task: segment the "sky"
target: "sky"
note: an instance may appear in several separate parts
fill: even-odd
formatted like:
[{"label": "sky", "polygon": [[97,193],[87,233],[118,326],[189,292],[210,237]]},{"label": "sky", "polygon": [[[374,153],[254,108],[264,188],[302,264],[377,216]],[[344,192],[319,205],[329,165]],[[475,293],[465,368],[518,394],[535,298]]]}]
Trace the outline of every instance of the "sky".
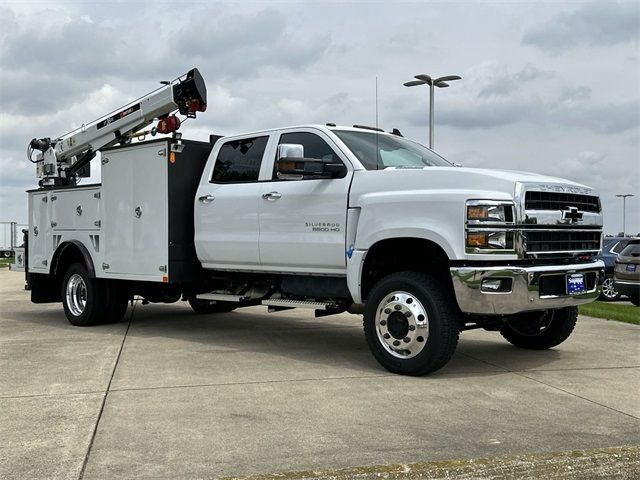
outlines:
[{"label": "sky", "polygon": [[[261,129],[315,123],[376,125],[376,77],[378,97],[377,124],[386,130],[397,128],[407,137],[428,144],[428,88],[405,88],[402,84],[421,72],[434,76],[457,74],[464,78],[435,93],[435,149],[443,156],[466,167],[518,170],[558,176],[589,185],[601,193],[606,234],[622,231],[622,200],[614,195],[631,192],[636,197],[627,199],[626,233],[640,233],[640,1],[489,2],[336,2],[236,2],[0,1],[0,221],[27,222],[27,189],[37,187],[34,166],[26,160],[26,146],[33,137],[56,137],[93,120],[158,87],[159,81],[176,78],[195,66],[201,71],[208,87],[208,110],[182,126],[183,137],[206,140],[209,134],[237,134]],[[92,180],[99,179],[99,165],[94,160]]]}]

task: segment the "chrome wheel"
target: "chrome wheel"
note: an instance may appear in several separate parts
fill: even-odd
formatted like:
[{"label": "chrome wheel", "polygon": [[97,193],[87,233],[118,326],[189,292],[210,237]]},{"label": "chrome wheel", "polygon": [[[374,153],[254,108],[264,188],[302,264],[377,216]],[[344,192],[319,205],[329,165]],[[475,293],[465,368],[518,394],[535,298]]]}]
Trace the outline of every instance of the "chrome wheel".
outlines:
[{"label": "chrome wheel", "polygon": [[428,317],[425,308],[415,296],[409,293],[401,291],[397,291],[388,295],[380,302],[376,311],[375,324],[378,339],[387,352],[397,358],[408,359],[416,356],[424,349],[429,335]]},{"label": "chrome wheel", "polygon": [[607,299],[612,300],[618,298],[618,293],[614,287],[614,280],[612,276],[610,276],[605,278],[602,284],[602,295]]},{"label": "chrome wheel", "polygon": [[66,288],[66,302],[69,310],[73,315],[77,317],[81,316],[85,309],[87,300],[87,288],[84,280],[82,276],[76,273],[71,276],[68,280]]}]

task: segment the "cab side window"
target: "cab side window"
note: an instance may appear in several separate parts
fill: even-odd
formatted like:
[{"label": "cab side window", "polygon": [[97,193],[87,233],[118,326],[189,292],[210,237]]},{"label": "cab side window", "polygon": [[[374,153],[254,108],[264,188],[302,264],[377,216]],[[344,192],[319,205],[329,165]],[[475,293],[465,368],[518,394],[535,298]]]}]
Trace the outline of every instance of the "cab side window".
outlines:
[{"label": "cab side window", "polygon": [[[309,158],[327,160],[337,163],[344,163],[324,139],[315,134],[307,132],[297,132],[295,133],[285,133],[280,136],[279,144],[295,144],[302,145],[304,149],[304,157]],[[273,179],[278,181],[277,172],[277,165],[274,163]]]},{"label": "cab side window", "polygon": [[211,180],[214,183],[238,183],[257,182],[259,177],[260,167],[269,136],[235,140],[227,142],[221,146],[215,164]]}]

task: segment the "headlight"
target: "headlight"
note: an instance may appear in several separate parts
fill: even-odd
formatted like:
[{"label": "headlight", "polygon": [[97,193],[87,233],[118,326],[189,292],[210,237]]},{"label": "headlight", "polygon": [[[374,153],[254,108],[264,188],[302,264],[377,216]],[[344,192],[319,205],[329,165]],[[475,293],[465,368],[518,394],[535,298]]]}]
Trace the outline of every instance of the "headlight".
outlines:
[{"label": "headlight", "polygon": [[469,253],[477,253],[475,249],[484,250],[513,250],[513,232],[503,231],[467,231],[466,244]]},{"label": "headlight", "polygon": [[514,254],[515,229],[514,231],[515,207],[513,202],[493,200],[468,200],[466,204],[466,232],[465,251],[469,254],[483,254],[487,253],[506,254]]},{"label": "headlight", "polygon": [[509,203],[485,200],[473,200],[467,202],[467,209],[466,213],[467,217],[467,223],[513,223],[514,219],[514,212],[513,205]]}]

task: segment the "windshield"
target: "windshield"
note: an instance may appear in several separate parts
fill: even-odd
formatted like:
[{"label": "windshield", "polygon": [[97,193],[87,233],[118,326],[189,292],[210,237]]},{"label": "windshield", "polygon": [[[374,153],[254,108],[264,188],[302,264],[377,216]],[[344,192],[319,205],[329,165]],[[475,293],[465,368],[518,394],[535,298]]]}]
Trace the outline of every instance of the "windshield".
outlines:
[{"label": "windshield", "polygon": [[335,130],[333,131],[346,145],[360,161],[367,170],[377,170],[389,167],[412,168],[419,168],[431,166],[453,166],[449,162],[426,147],[398,136],[357,131]]}]

